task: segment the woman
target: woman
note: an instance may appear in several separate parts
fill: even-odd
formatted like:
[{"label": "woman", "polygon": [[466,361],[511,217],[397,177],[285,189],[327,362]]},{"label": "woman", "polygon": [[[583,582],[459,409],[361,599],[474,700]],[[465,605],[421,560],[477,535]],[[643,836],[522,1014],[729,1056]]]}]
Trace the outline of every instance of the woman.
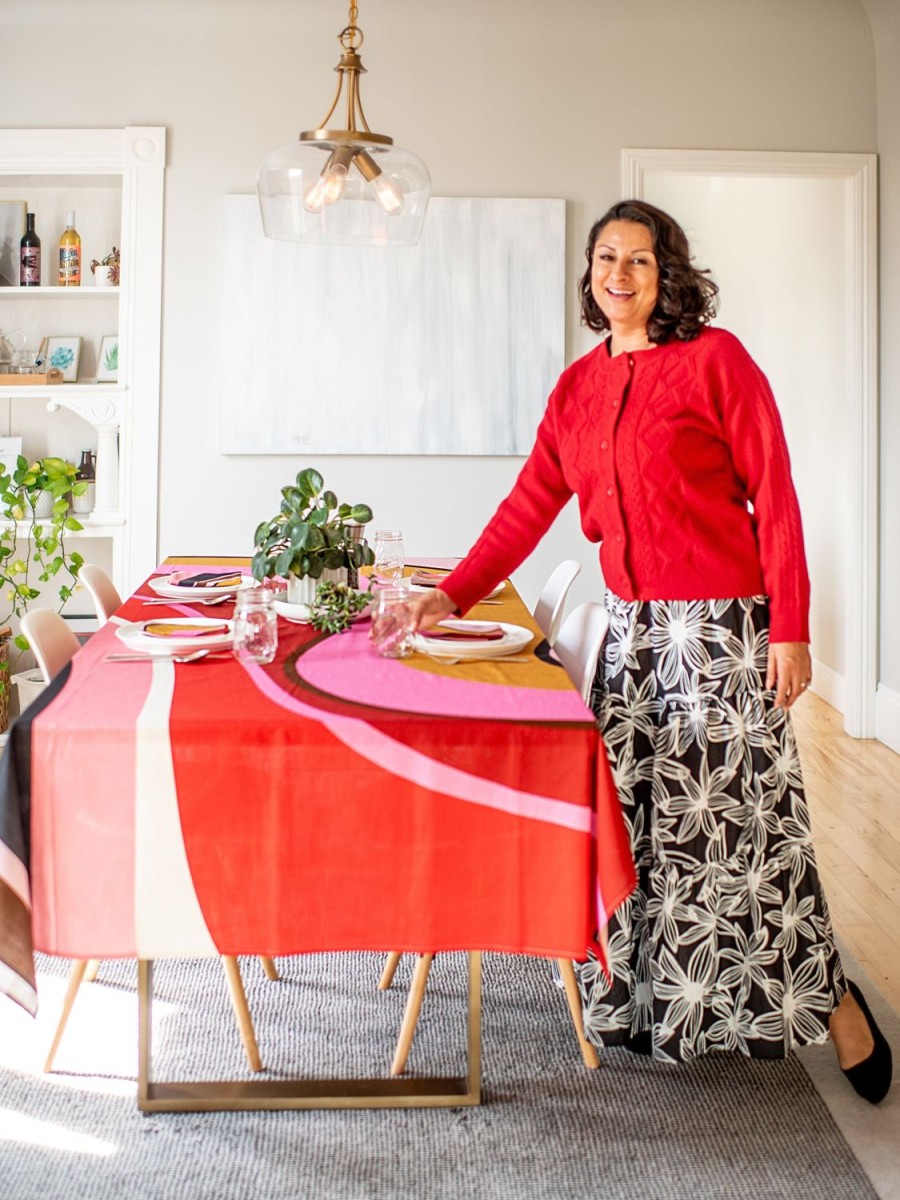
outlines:
[{"label": "woman", "polygon": [[593,699],[630,830],[639,887],[609,925],[610,977],[595,959],[579,968],[588,1035],[596,1041],[679,1062],[718,1048],[778,1058],[797,1045],[833,1038],[841,1067],[859,1093],[876,1104],[891,1086],[891,1053],[854,984],[845,982],[816,868],[789,710],[811,681],[808,620],[809,589],[800,518],[780,419],[766,379],[734,336],[709,326],[718,288],[691,264],[687,239],[675,220],[644,202],[628,201],[614,205],[591,229],[581,290],[583,323],[606,336],[599,346],[565,370],[550,399],[532,452],[509,495],[467,556],[441,586],[416,602],[416,621],[423,627],[468,608],[526,558],[573,492],[578,496],[584,533],[600,545],[611,625]]}]

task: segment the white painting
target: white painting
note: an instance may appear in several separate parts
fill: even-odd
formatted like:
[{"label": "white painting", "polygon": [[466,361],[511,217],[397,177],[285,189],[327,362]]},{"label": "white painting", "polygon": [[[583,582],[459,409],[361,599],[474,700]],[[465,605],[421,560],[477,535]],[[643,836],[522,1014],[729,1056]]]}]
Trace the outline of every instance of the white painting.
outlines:
[{"label": "white painting", "polygon": [[264,239],[256,196],[225,197],[223,313],[220,448],[226,454],[307,454],[527,455],[548,396],[564,364],[565,201],[432,198],[420,243],[414,247],[369,248],[294,244]]}]

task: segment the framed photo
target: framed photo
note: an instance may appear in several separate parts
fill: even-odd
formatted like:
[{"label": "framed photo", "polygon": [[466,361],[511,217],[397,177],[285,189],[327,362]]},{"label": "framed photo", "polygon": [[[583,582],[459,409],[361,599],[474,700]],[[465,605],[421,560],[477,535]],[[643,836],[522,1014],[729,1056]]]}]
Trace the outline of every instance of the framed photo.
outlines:
[{"label": "framed photo", "polygon": [[0,470],[11,477],[17,466],[17,460],[22,451],[22,436],[17,436],[0,437]]},{"label": "framed photo", "polygon": [[19,286],[20,243],[25,230],[26,211],[27,206],[25,201],[0,201],[0,286]]},{"label": "framed photo", "polygon": [[106,335],[102,337],[98,362],[96,382],[116,382],[118,373],[119,340],[118,335]]},{"label": "framed photo", "polygon": [[64,382],[76,382],[82,342],[82,336],[49,336],[47,340],[47,366],[61,370]]}]

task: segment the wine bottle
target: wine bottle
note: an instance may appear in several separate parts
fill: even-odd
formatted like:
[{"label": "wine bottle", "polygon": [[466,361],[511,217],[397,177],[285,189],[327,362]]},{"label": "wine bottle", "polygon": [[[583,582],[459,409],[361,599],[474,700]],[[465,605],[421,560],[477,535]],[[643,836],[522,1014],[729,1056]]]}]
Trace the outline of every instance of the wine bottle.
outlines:
[{"label": "wine bottle", "polygon": [[20,242],[20,286],[25,287],[39,286],[41,279],[41,242],[35,231],[35,213],[26,213],[26,231]]},{"label": "wine bottle", "polygon": [[63,287],[80,286],[81,280],[81,240],[75,228],[75,213],[73,209],[67,213],[67,226],[60,239],[59,248],[59,285]]}]

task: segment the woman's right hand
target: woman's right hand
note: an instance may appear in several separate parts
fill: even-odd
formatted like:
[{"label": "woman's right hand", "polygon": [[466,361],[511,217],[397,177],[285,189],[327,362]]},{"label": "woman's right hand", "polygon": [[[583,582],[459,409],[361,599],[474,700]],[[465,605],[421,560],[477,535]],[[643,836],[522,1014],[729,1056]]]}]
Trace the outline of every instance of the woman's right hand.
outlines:
[{"label": "woman's right hand", "polygon": [[439,588],[434,588],[426,592],[418,594],[412,602],[411,606],[414,630],[432,627],[442,620],[456,612],[455,602],[444,592]]}]

